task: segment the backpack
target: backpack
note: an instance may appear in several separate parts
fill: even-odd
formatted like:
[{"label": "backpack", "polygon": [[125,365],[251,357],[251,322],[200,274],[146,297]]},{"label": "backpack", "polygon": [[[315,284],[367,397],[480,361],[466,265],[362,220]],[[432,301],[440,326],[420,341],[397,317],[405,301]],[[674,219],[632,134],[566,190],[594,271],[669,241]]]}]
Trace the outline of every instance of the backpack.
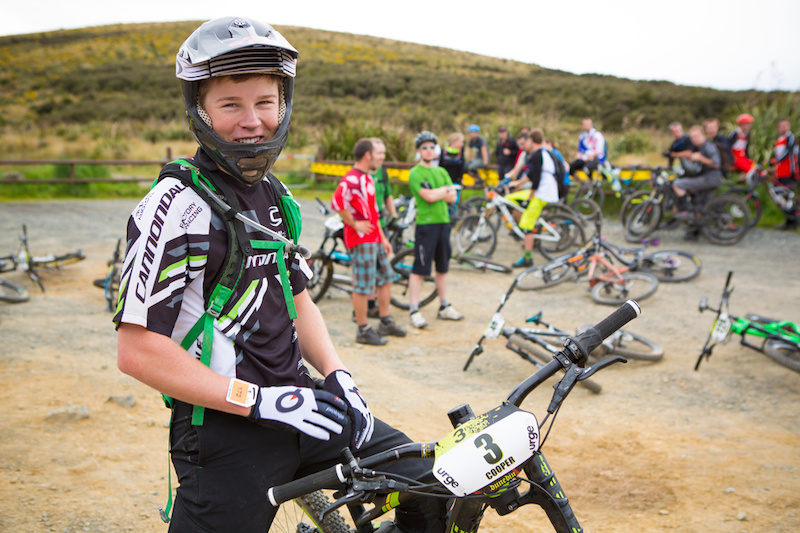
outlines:
[{"label": "backpack", "polygon": [[732,152],[728,144],[722,140],[714,139],[712,141],[716,146],[720,154],[720,165],[719,170],[726,176],[732,166],[733,162],[733,157]]},{"label": "backpack", "polygon": [[542,149],[542,150],[547,152],[553,162],[555,169],[554,175],[558,188],[558,194],[560,198],[566,197],[570,186],[566,182],[566,168],[563,161],[550,150]]}]

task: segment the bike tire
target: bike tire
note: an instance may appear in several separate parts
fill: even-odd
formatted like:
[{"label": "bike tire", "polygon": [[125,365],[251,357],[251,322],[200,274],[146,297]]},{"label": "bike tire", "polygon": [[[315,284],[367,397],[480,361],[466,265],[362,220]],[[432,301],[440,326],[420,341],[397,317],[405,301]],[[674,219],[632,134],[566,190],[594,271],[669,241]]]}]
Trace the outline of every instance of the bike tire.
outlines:
[{"label": "bike tire", "polygon": [[485,271],[489,270],[502,273],[509,273],[513,270],[511,266],[500,263],[496,261],[490,260],[484,257],[460,254],[453,257],[452,259],[464,263],[470,264],[476,269]]},{"label": "bike tire", "polygon": [[602,217],[602,209],[593,199],[586,197],[576,197],[569,205],[575,215],[586,225]]},{"label": "bike tire", "polygon": [[308,281],[306,289],[313,302],[318,303],[329,289],[333,279],[333,263],[325,252],[319,251],[313,254],[307,261],[309,267],[312,273],[312,277]]},{"label": "bike tire", "polygon": [[620,209],[620,217],[623,227],[626,223],[628,218],[633,210],[639,205],[648,199],[650,192],[648,191],[637,191],[628,196],[623,202]]},{"label": "bike tire", "polygon": [[[396,307],[405,310],[409,310],[409,305],[408,284],[412,268],[414,263],[415,253],[414,249],[410,248],[395,255],[392,259],[390,263],[394,272],[395,279],[392,285],[390,302]],[[422,287],[420,291],[420,297],[419,306],[423,307],[434,301],[438,295],[434,277],[429,275],[423,277]]]},{"label": "bike tire", "polygon": [[749,219],[748,208],[743,199],[733,194],[726,193],[712,198],[702,209],[702,223],[701,232],[710,242],[720,245],[733,245],[740,242],[749,229]]},{"label": "bike tire", "polygon": [[573,197],[573,202],[578,198],[584,197],[592,200],[602,209],[605,198],[605,193],[601,186],[595,186],[592,179],[590,177],[580,185]]},{"label": "bike tire", "polygon": [[643,261],[641,266],[643,270],[656,276],[659,281],[670,282],[681,282],[690,280],[698,276],[702,267],[702,261],[695,255],[687,252],[674,250],[668,251],[660,251],[644,256]]},{"label": "bike tire", "polygon": [[618,334],[614,335],[610,346],[607,353],[619,355],[630,359],[655,362],[659,361],[663,358],[664,352],[663,348],[657,343],[642,336],[632,332],[624,330],[618,330]]},{"label": "bike tire", "polygon": [[[553,354],[534,343],[517,334],[515,334],[508,337],[509,342],[515,345],[529,355],[535,358],[545,364],[549,363],[553,358]],[[602,388],[600,384],[590,379],[585,379],[577,383],[595,394],[601,393]]]},{"label": "bike tire", "polygon": [[323,521],[319,522],[318,518],[324,509],[332,503],[323,491],[319,490],[299,497],[295,500],[284,503],[279,508],[267,533],[296,533],[304,530],[300,524],[309,519],[317,530],[309,529],[320,533],[350,533],[349,527],[337,509],[327,515]]},{"label": "bike tire", "polygon": [[85,259],[86,257],[85,253],[80,249],[59,255],[50,255],[31,258],[31,263],[34,268],[39,268],[56,269],[62,266],[76,263]]},{"label": "bike tire", "polygon": [[796,372],[800,372],[800,348],[795,344],[785,341],[777,339],[771,339],[766,341],[764,348],[764,354],[777,363]]},{"label": "bike tire", "polygon": [[525,270],[518,276],[517,281],[516,289],[524,291],[539,290],[551,287],[575,277],[575,270],[565,261],[554,262],[546,263],[529,268]]},{"label": "bike tire", "polygon": [[30,294],[26,289],[6,280],[0,279],[0,301],[8,303],[20,303],[28,301],[30,298]]},{"label": "bike tire", "polygon": [[496,248],[497,242],[497,233],[490,222],[478,215],[468,215],[460,220],[453,231],[456,249],[459,254],[467,254],[475,256],[490,257]]},{"label": "bike tire", "polygon": [[[538,239],[534,239],[534,245],[545,258],[552,260],[562,255],[569,253],[573,253],[585,245],[586,239],[583,224],[577,216],[561,212],[562,213],[554,213],[542,218],[542,222],[552,224],[558,234],[558,238],[555,242]],[[546,232],[541,231],[542,237]],[[536,229],[540,228],[537,224]]]},{"label": "bike tire", "polygon": [[658,226],[662,217],[662,208],[660,204],[649,201],[645,201],[633,209],[628,218],[625,225],[626,240],[630,242],[639,242],[644,238],[651,234]]},{"label": "bike tire", "polygon": [[591,292],[591,298],[597,303],[605,305],[620,305],[630,299],[641,301],[651,296],[656,290],[659,284],[658,280],[654,275],[644,272],[626,272],[621,275],[625,281],[622,283],[615,281],[605,281],[599,282],[592,287]]}]

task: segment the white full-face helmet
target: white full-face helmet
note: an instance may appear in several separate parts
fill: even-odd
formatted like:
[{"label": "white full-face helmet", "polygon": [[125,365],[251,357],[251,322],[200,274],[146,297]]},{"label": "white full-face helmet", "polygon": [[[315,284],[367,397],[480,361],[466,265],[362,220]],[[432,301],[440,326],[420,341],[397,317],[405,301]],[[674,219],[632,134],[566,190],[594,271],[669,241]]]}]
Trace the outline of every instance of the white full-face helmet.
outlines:
[{"label": "white full-face helmet", "polygon": [[[268,25],[242,17],[223,17],[206,22],[194,31],[180,48],[176,58],[176,76],[182,80],[182,91],[190,130],[202,149],[220,166],[242,182],[250,184],[260,181],[270,170],[280,154],[288,136],[293,97],[294,78],[298,53],[281,34]],[[274,138],[262,143],[246,144],[227,142],[214,132],[209,116],[201,107],[198,98],[200,82],[213,77],[254,73],[270,74],[278,77],[280,96],[279,126]]]}]

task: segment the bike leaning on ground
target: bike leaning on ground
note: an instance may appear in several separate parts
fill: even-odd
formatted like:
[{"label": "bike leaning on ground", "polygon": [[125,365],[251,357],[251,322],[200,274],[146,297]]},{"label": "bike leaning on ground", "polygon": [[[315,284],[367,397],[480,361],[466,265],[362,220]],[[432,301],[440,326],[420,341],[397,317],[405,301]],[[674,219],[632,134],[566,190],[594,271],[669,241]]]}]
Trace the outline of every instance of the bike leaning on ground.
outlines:
[{"label": "bike leaning on ground", "polygon": [[[545,365],[518,385],[499,406],[476,417],[468,404],[462,404],[449,411],[448,416],[455,430],[436,442],[409,443],[375,455],[356,459],[348,448],[343,451],[343,461],[328,469],[267,490],[268,499],[275,507],[295,499],[302,502],[309,495],[317,498],[320,489],[333,489],[335,501],[321,513],[310,517],[316,526],[290,524],[289,531],[331,533],[323,520],[346,505],[357,532],[384,532],[395,531],[391,522],[376,523],[399,504],[422,496],[443,498],[448,500],[445,532],[477,532],[485,512],[490,507],[503,517],[528,505],[541,506],[555,533],[579,533],[583,531],[559,482],[542,452],[559,409],[576,384],[617,362],[625,362],[625,358],[616,355],[585,368],[588,355],[608,337],[638,315],[641,311],[637,303],[630,300],[598,324],[566,342],[564,347]],[[384,465],[402,459],[424,459],[433,459],[432,480],[421,481],[395,476],[383,470]],[[560,371],[564,372],[553,393],[545,414],[541,418],[520,408],[528,395]],[[342,521],[339,532],[350,531]]]},{"label": "bike leaning on ground", "polygon": [[[729,313],[729,300],[734,288],[730,286],[733,272],[729,270],[718,308],[709,307],[707,297],[703,297],[699,305],[699,311],[711,310],[717,314],[708,337],[695,366],[697,371],[703,359],[709,359],[715,346],[729,341],[734,334],[740,336],[740,344],[764,354],[774,361],[796,372],[800,372],[800,325],[795,322],[774,319],[748,313],[743,317],[738,317]],[[756,344],[748,338],[759,339]]]}]

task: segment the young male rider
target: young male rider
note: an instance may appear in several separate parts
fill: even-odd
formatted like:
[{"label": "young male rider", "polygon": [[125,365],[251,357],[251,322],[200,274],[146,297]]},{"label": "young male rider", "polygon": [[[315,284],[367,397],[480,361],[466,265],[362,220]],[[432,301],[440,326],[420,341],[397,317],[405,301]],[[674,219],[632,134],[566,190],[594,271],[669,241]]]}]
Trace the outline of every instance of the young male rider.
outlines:
[{"label": "young male rider", "polygon": [[[409,441],[403,434],[374,418],[332,344],[320,313],[305,290],[310,271],[302,257],[282,252],[283,243],[257,227],[234,220],[236,238],[241,240],[244,269],[221,311],[217,273],[227,264],[228,222],[190,184],[170,175],[197,172],[217,191],[223,192],[228,205],[239,204],[238,213],[283,236],[294,226],[291,203],[284,206],[269,171],[286,141],[291,113],[297,53],[279,32],[267,25],[246,18],[225,17],[202,24],[179,49],[176,64],[189,124],[200,149],[180,167],[172,165],[135,209],[128,222],[128,243],[115,322],[118,329],[118,365],[121,370],[173,399],[169,450],[180,483],[169,529],[178,532],[266,532],[277,510],[266,499],[267,488],[340,461],[340,450],[347,445],[361,456]],[[439,504],[425,499],[420,507],[401,512],[398,520],[412,530],[427,519],[436,531]],[[395,466],[414,478],[423,475],[432,465],[419,460]],[[325,376],[324,390],[315,388],[304,359]],[[191,332],[198,323],[204,331],[193,340]]]},{"label": "young male rider", "polygon": [[737,123],[738,127],[729,135],[727,143],[731,150],[733,157],[733,161],[731,170],[736,170],[742,173],[747,174],[755,168],[755,162],[749,158],[747,152],[749,145],[750,135],[750,131],[755,120],[751,114],[740,114],[737,118]]},{"label": "young male rider", "polygon": [[577,157],[569,166],[573,172],[572,176],[581,181],[574,173],[579,170],[583,170],[591,180],[592,171],[596,170],[601,164],[605,162],[606,142],[603,135],[593,127],[593,120],[585,117],[582,121],[582,131],[579,137]]},{"label": "young male rider", "polygon": [[524,140],[523,150],[529,155],[527,160],[528,178],[531,183],[531,189],[518,191],[507,196],[511,200],[521,199],[528,200],[528,205],[520,219],[519,226],[525,232],[524,247],[524,255],[511,266],[515,268],[520,268],[533,266],[532,252],[534,243],[534,236],[532,232],[544,206],[551,202],[559,202],[558,186],[555,176],[556,171],[552,153],[544,148],[544,132],[540,129],[535,127],[531,132],[529,137]]},{"label": "young male rider", "polygon": [[415,145],[421,161],[411,169],[409,175],[409,186],[414,196],[417,207],[415,234],[415,259],[409,281],[410,322],[416,329],[426,328],[428,324],[419,311],[419,298],[423,277],[430,275],[434,260],[436,264],[435,282],[440,302],[437,318],[445,320],[460,320],[464,318],[447,300],[447,275],[451,253],[450,240],[450,222],[448,206],[457,200],[457,189],[453,185],[448,174],[443,168],[432,165],[436,158],[435,147],[438,143],[435,135],[428,131],[422,131],[415,139]]},{"label": "young male rider", "polygon": [[[774,155],[770,162],[775,168],[775,179],[783,186],[796,189],[798,184],[797,176],[798,150],[795,137],[792,133],[790,121],[785,118],[780,118],[777,123],[778,137],[774,146]],[[787,210],[783,211],[786,219],[777,229],[788,230],[793,230],[798,228],[796,200],[794,205]]]},{"label": "young male rider", "polygon": [[[360,139],[354,146],[355,165],[342,178],[332,198],[332,205],[344,222],[344,243],[350,254],[353,271],[353,285],[352,300],[357,326],[356,343],[372,345],[384,345],[387,341],[384,335],[405,336],[407,332],[395,324],[390,315],[391,284],[395,278],[388,258],[392,251],[391,246],[382,229],[375,199],[375,185],[370,175],[375,169],[374,145],[370,139]],[[381,321],[377,332],[368,326],[368,301],[370,294],[377,290],[379,314]]]}]

